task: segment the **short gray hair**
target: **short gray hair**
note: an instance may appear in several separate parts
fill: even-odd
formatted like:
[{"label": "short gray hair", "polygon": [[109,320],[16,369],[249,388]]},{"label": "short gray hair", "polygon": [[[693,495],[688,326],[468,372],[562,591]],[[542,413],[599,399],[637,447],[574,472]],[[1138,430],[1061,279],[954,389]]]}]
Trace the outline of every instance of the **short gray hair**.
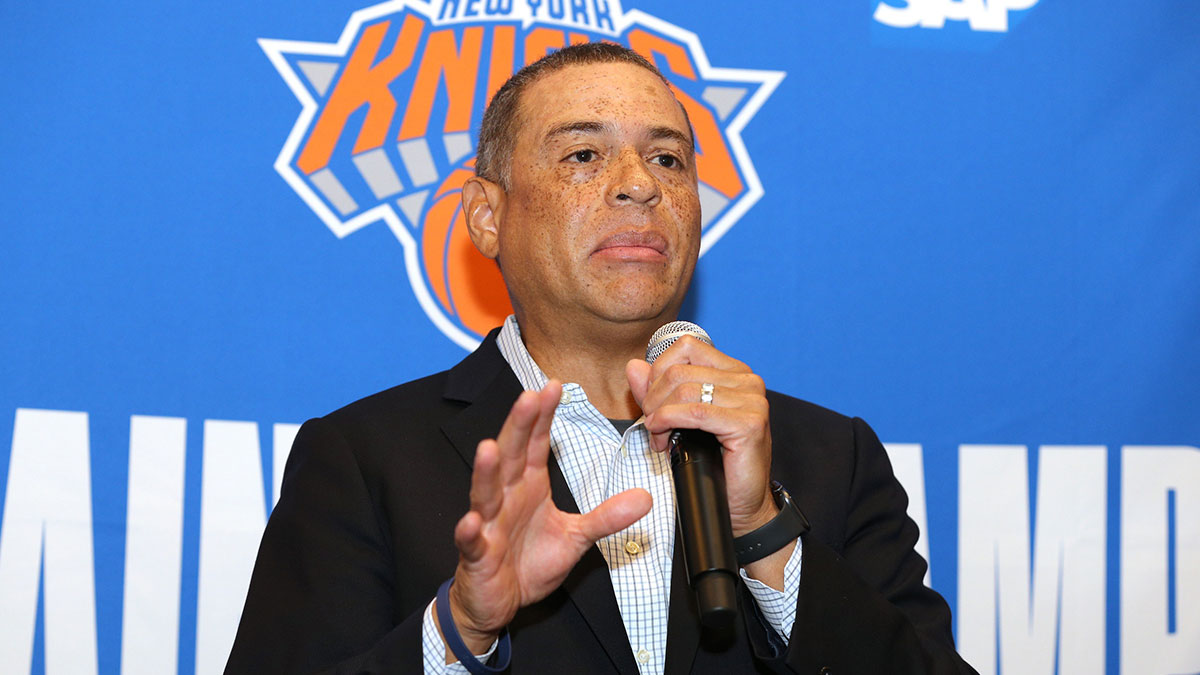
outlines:
[{"label": "short gray hair", "polygon": [[520,70],[504,83],[492,98],[484,113],[479,136],[475,169],[476,175],[498,184],[507,190],[509,186],[511,160],[520,123],[519,119],[521,95],[527,87],[541,77],[569,66],[599,63],[627,63],[647,69],[670,88],[670,83],[654,65],[640,54],[624,46],[609,42],[591,42],[569,46],[551,53]]}]

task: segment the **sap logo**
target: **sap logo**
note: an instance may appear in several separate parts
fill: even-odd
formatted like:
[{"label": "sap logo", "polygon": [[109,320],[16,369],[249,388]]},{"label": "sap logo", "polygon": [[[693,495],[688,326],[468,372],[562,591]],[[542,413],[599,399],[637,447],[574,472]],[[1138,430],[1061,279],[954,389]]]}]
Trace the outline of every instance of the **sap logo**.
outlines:
[{"label": "sap logo", "polygon": [[918,26],[925,28],[942,29],[947,21],[966,21],[973,31],[1007,32],[1009,25],[1009,12],[1031,9],[1039,0],[882,0],[876,7],[873,17],[877,21],[888,26],[899,28],[910,28]]}]

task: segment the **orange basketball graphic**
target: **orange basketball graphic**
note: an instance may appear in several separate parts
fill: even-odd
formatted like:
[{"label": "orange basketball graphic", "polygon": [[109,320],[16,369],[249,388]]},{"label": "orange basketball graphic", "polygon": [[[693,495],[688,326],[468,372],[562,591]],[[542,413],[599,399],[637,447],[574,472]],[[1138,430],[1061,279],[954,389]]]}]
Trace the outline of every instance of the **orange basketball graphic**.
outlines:
[{"label": "orange basketball graphic", "polygon": [[[433,204],[425,218],[421,244],[421,258],[425,273],[436,298],[448,316],[459,321],[464,326],[480,336],[500,324],[513,309],[496,263],[480,254],[470,239],[461,203],[462,184],[474,173],[470,168],[461,168],[452,172],[435,192]],[[467,166],[473,166],[473,159]]]}]

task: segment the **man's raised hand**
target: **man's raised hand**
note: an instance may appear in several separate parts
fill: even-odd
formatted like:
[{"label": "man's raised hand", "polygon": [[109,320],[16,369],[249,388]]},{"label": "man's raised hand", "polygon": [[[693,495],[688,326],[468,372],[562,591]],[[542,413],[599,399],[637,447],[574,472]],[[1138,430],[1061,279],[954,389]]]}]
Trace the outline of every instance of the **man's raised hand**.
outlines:
[{"label": "man's raised hand", "polygon": [[[628,527],[649,512],[652,498],[645,490],[635,489],[615,495],[584,515],[561,512],[552,502],[547,468],[551,422],[561,394],[561,385],[552,379],[540,392],[524,391],[514,404],[497,438],[482,441],[476,450],[470,495],[471,509],[457,524],[454,535],[460,554],[455,581],[450,590],[450,607],[454,622],[466,645],[476,654],[483,653],[520,608],[542,599],[558,587],[585,552],[598,540]],[[448,663],[457,660],[447,651]]]}]

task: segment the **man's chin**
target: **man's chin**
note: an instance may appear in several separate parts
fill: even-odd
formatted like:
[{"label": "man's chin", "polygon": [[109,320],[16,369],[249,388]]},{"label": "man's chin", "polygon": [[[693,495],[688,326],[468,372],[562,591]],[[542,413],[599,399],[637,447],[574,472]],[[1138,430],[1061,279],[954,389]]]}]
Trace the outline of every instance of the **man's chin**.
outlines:
[{"label": "man's chin", "polygon": [[686,291],[684,284],[677,271],[665,269],[660,266],[652,270],[650,266],[626,265],[616,270],[612,268],[583,268],[580,277],[575,280],[576,306],[595,319],[621,327],[633,324],[652,325],[651,331],[674,317],[678,311]]},{"label": "man's chin", "polygon": [[634,324],[644,324],[654,329],[666,322],[674,319],[678,312],[680,303],[674,297],[650,296],[646,294],[637,293],[628,295],[614,294],[602,299],[606,301],[597,308],[596,314],[601,318],[615,324],[629,325]]}]

